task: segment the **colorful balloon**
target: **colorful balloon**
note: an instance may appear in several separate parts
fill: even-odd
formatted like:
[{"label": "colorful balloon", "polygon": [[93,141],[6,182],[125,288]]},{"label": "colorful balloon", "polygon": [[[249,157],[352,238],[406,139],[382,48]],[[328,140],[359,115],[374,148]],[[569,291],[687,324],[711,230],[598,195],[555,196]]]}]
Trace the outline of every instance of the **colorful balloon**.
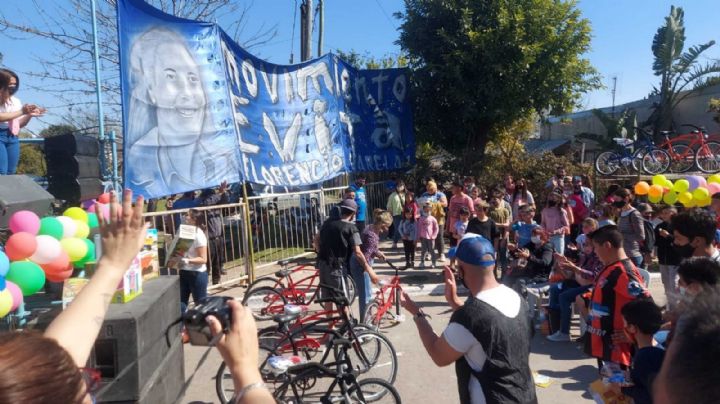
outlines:
[{"label": "colorful balloon", "polygon": [[92,262],[96,260],[96,256],[95,245],[91,240],[87,239],[83,239],[83,240],[87,246],[87,253],[82,259],[83,262]]},{"label": "colorful balloon", "polygon": [[669,179],[665,181],[665,184],[663,184],[663,187],[669,189],[667,190],[672,190],[674,186],[674,183],[670,180]]},{"label": "colorful balloon", "polygon": [[648,199],[651,203],[659,203],[662,199],[662,195],[650,195],[649,194]]},{"label": "colorful balloon", "polygon": [[46,275],[55,274],[67,271],[70,266],[70,260],[68,254],[62,249],[60,255],[56,259],[49,263],[42,265],[41,266]]},{"label": "colorful balloon", "polygon": [[63,235],[63,226],[61,222],[57,218],[53,217],[46,217],[41,219],[40,224],[40,228],[38,232],[39,235],[47,235],[52,237],[58,240],[62,239]]},{"label": "colorful balloon", "polygon": [[689,181],[685,179],[681,179],[676,181],[673,187],[673,191],[679,193],[687,192],[690,186]]},{"label": "colorful balloon", "polygon": [[20,232],[12,235],[8,240],[5,247],[5,252],[10,260],[11,261],[17,261],[26,259],[33,255],[37,247],[37,242],[35,237],[33,234],[25,232]]},{"label": "colorful balloon", "polygon": [[35,213],[27,210],[23,210],[15,213],[9,219],[8,226],[13,233],[25,232],[33,235],[37,234],[40,227],[40,219]]},{"label": "colorful balloon", "polygon": [[22,292],[18,286],[14,282],[7,281],[6,284],[7,290],[11,293],[13,301],[12,308],[11,306],[11,311],[16,310],[23,302],[23,297]]},{"label": "colorful balloon", "polygon": [[67,279],[71,277],[73,273],[73,267],[71,266],[66,270],[62,272],[50,274],[46,274],[46,278],[48,281],[57,283],[62,282]]},{"label": "colorful balloon", "polygon": [[707,188],[699,187],[693,191],[692,196],[693,194],[693,199],[699,201],[703,201],[710,198],[710,196],[709,192]]},{"label": "colorful balloon", "polygon": [[686,191],[678,194],[678,201],[684,205],[686,205],[692,201],[693,199],[693,195],[689,192]]},{"label": "colorful balloon", "polygon": [[705,178],[701,176],[697,176],[698,186],[698,187],[707,188],[707,182]]},{"label": "colorful balloon", "polygon": [[708,183],[707,187],[709,192],[711,196],[715,194],[720,192],[720,183]]},{"label": "colorful balloon", "polygon": [[7,273],[9,269],[10,263],[10,261],[8,257],[4,252],[0,251],[0,276],[4,277]]},{"label": "colorful balloon", "polygon": [[634,190],[636,195],[640,195],[640,196],[649,194],[648,193],[650,188],[650,186],[647,182],[643,181],[640,181],[635,185]]},{"label": "colorful balloon", "polygon": [[660,185],[652,185],[649,189],[648,193],[649,197],[656,198],[661,198],[664,190],[662,186]]},{"label": "colorful balloon", "polygon": [[658,185],[663,186],[667,180],[668,179],[664,176],[666,175],[659,174],[652,176],[652,185]]},{"label": "colorful balloon", "polygon": [[56,219],[62,224],[63,230],[63,238],[67,238],[74,237],[77,231],[77,225],[75,221],[71,218],[64,216],[60,216]]},{"label": "colorful balloon", "polygon": [[663,202],[669,205],[672,205],[676,203],[678,199],[678,194],[675,192],[667,192],[663,197]]},{"label": "colorful balloon", "polygon": [[716,183],[720,184],[720,174],[714,174],[707,178],[708,185],[709,184]]},{"label": "colorful balloon", "polygon": [[63,212],[63,216],[69,217],[73,219],[84,223],[87,224],[88,219],[87,214],[84,210],[79,207],[70,207]]},{"label": "colorful balloon", "polygon": [[100,195],[97,200],[102,204],[108,204],[110,201],[110,193],[104,193]]},{"label": "colorful balloon", "polygon": [[75,223],[77,227],[77,229],[74,236],[78,238],[83,239],[87,238],[90,232],[90,228],[87,223],[79,220],[75,220]]},{"label": "colorful balloon", "polygon": [[98,218],[96,213],[88,213],[88,226],[92,229],[99,227],[99,225]]},{"label": "colorful balloon", "polygon": [[12,295],[9,290],[5,289],[7,290],[0,291],[0,318],[4,317],[9,314],[12,309],[13,303],[13,299]]},{"label": "colorful balloon", "polygon": [[70,261],[73,262],[80,260],[87,254],[88,247],[82,239],[76,238],[66,238],[60,241],[64,251],[68,254]]},{"label": "colorful balloon", "polygon": [[16,284],[21,290],[24,296],[32,295],[41,289],[45,283],[45,275],[42,269],[35,263],[28,261],[21,261],[11,263],[10,269],[7,275],[6,279]]},{"label": "colorful balloon", "polygon": [[698,180],[698,176],[688,176],[686,178],[689,184],[689,186],[688,190],[691,191],[695,190],[700,184],[700,181]]},{"label": "colorful balloon", "polygon": [[48,235],[40,235],[36,236],[37,248],[33,255],[30,258],[31,261],[41,265],[50,263],[59,257],[62,252],[62,248],[60,242],[56,239]]}]

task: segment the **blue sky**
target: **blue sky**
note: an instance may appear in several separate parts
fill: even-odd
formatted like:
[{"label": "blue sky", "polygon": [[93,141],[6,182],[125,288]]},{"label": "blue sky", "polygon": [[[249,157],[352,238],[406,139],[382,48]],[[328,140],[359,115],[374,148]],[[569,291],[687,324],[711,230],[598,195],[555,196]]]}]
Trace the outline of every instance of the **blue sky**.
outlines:
[{"label": "blue sky", "polygon": [[[651,68],[652,63],[651,42],[656,29],[663,23],[672,3],[681,6],[685,9],[686,46],[703,43],[712,39],[720,41],[720,31],[717,26],[720,16],[717,0],[688,0],[684,1],[648,0],[579,0],[579,6],[584,16],[590,20],[593,30],[592,48],[587,56],[600,73],[607,88],[587,94],[583,99],[583,107],[588,108],[611,106],[612,77],[617,76],[616,105],[645,97],[657,82]],[[391,15],[403,8],[403,0],[326,0],[325,49],[353,49],[376,56],[400,53],[399,47],[394,43],[398,37],[397,28],[399,24]],[[263,23],[278,25],[278,35],[264,46],[253,49],[253,53],[275,63],[288,63],[291,47],[295,0],[264,0],[255,2],[250,12],[249,31]],[[51,50],[51,43],[40,40],[8,40],[0,35],[0,51],[5,55],[4,64],[18,71],[37,70],[36,57]],[[2,12],[7,18],[23,22],[34,18],[27,10],[27,0],[3,0]],[[47,95],[24,89],[19,94],[23,101],[52,105],[54,100]],[[706,52],[707,56],[720,59],[720,44]],[[295,61],[299,60],[299,31],[294,38]],[[46,125],[42,122],[35,122],[30,128],[36,132]],[[59,120],[59,114],[53,114],[43,121],[52,122]],[[69,0],[55,0],[61,5]]]}]

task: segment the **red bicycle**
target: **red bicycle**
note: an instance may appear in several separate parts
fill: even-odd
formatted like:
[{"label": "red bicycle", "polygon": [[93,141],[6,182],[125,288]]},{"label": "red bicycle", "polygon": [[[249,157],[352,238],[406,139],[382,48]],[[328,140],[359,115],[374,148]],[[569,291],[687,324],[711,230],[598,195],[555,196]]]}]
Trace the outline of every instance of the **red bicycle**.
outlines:
[{"label": "red bicycle", "polygon": [[669,168],[671,172],[681,173],[689,170],[694,166],[700,171],[704,173],[715,173],[720,171],[720,143],[709,140],[709,136],[704,128],[689,124],[684,124],[680,126],[693,128],[690,133],[683,134],[670,138],[670,132],[661,132],[665,140],[657,146],[668,153],[670,160]]},{"label": "red bicycle", "polygon": [[[277,263],[283,267],[272,276],[268,276],[256,279],[248,288],[243,299],[242,304],[251,310],[255,319],[261,321],[269,320],[275,315],[283,313],[285,304],[308,305],[315,301],[318,295],[319,272],[316,268],[306,265],[299,265],[291,269],[287,268],[292,261],[282,260]],[[342,283],[347,298],[352,304],[356,295],[355,283],[349,274],[345,273],[342,278]]]},{"label": "red bicycle", "polygon": [[[390,262],[386,261],[389,266],[395,270],[395,275],[388,281],[380,280],[380,288],[376,293],[376,297],[366,308],[364,315],[365,323],[368,327],[374,330],[381,328],[385,328],[403,321],[404,317],[400,312],[400,296],[402,292],[402,288],[397,267]],[[395,306],[395,313],[390,309]]]}]

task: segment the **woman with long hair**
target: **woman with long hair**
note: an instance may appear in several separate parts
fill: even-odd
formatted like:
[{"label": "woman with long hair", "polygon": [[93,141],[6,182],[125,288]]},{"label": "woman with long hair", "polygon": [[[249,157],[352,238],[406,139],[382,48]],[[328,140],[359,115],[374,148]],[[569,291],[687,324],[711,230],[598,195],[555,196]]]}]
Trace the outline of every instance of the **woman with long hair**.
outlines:
[{"label": "woman with long hair", "polygon": [[570,223],[567,212],[563,207],[563,198],[561,194],[554,192],[548,196],[547,203],[541,214],[541,226],[546,233],[556,252],[561,255],[564,255],[565,236],[569,229]]},{"label": "woman with long hair", "polygon": [[190,295],[192,295],[195,305],[203,298],[207,296],[208,277],[207,267],[208,255],[207,251],[208,249],[207,228],[204,212],[194,209],[190,209],[185,216],[185,224],[189,225],[194,227],[194,239],[192,244],[188,250],[181,256],[176,256],[171,258],[168,263],[168,267],[173,267],[179,269],[181,302],[182,311],[184,312],[188,306]]},{"label": "woman with long hair", "polygon": [[18,136],[21,128],[25,127],[33,117],[37,117],[42,116],[46,110],[33,104],[27,104],[23,105],[19,99],[14,96],[19,88],[20,84],[19,77],[13,71],[6,69],[0,69],[0,175],[8,175],[15,174],[20,154],[20,150]]},{"label": "woman with long hair", "polygon": [[515,183],[513,194],[511,196],[512,216],[513,220],[519,220],[519,211],[521,207],[526,206],[535,207],[535,203],[534,198],[532,194],[527,188],[526,182],[524,178],[519,178]]}]

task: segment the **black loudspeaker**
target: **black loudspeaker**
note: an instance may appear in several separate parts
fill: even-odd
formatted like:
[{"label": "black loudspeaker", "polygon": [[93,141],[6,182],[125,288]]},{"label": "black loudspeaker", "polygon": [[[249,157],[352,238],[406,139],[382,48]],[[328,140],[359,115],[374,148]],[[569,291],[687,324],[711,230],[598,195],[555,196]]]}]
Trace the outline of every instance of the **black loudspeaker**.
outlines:
[{"label": "black loudspeaker", "polygon": [[[172,325],[180,316],[179,278],[175,276],[163,276],[143,283],[143,293],[126,304],[112,304],[106,316],[89,362],[88,366],[99,370],[102,375],[102,382],[98,392],[97,401],[107,403],[171,403],[177,401],[181,393],[184,382],[184,363],[179,324]],[[166,330],[170,345],[166,342]]]},{"label": "black loudspeaker", "polygon": [[42,217],[51,213],[51,206],[54,199],[52,195],[46,191],[29,177],[24,175],[8,175],[4,176],[0,176],[0,228],[7,228],[9,219],[13,213],[22,210],[27,210],[35,212],[38,216]]},{"label": "black loudspeaker", "polygon": [[98,196],[103,192],[101,167],[99,158],[101,151],[100,144],[97,138],[94,137],[70,134],[47,137],[44,142],[44,146],[47,169],[48,189],[56,198],[68,201],[72,204],[76,204],[82,200],[92,199]]}]

